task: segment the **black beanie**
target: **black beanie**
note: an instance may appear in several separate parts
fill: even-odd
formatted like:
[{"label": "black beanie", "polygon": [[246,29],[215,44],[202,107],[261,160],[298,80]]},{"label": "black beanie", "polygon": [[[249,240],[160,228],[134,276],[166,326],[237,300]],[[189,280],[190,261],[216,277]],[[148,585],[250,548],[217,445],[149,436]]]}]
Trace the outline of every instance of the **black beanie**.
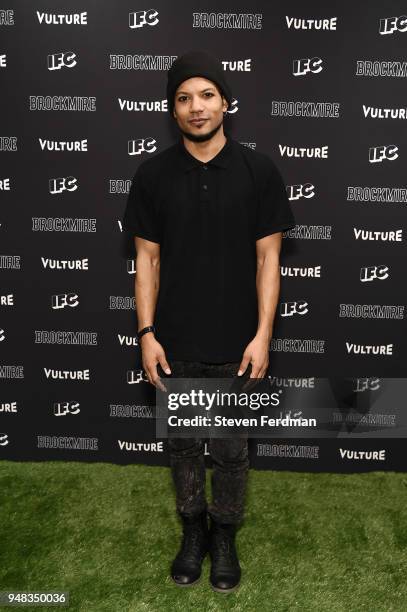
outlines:
[{"label": "black beanie", "polygon": [[188,78],[199,76],[206,78],[217,84],[228,103],[228,108],[230,108],[232,101],[232,94],[224,76],[224,72],[221,64],[219,60],[204,51],[191,51],[177,58],[172,64],[168,72],[167,93],[168,109],[172,117],[173,115],[174,101],[175,93],[179,85]]}]

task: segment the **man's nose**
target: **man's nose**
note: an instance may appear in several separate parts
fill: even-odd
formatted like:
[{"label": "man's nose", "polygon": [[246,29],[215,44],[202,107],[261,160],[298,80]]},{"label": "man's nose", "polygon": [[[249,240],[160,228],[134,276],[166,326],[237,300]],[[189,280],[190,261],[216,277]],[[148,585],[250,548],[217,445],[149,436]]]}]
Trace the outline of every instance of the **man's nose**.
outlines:
[{"label": "man's nose", "polygon": [[190,110],[195,112],[198,111],[203,110],[203,105],[201,99],[200,100],[199,96],[192,96],[190,108]]}]

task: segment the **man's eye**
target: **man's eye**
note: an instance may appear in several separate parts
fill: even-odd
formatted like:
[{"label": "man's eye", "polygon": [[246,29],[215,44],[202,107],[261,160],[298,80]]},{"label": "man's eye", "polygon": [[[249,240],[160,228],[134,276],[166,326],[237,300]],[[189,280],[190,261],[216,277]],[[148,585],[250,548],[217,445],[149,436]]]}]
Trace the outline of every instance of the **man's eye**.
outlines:
[{"label": "man's eye", "polygon": [[[207,96],[212,97],[215,95],[211,92],[205,92],[204,95]],[[181,102],[185,100],[187,96],[180,96],[178,99],[179,102]]]}]

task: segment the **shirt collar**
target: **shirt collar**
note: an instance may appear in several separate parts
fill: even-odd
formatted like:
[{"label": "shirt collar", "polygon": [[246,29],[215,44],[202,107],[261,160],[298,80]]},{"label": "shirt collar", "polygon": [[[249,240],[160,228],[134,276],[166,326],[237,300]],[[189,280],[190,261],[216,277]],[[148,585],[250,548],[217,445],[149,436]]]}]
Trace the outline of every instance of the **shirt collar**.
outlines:
[{"label": "shirt collar", "polygon": [[207,162],[203,162],[193,156],[185,147],[182,136],[179,140],[178,144],[179,160],[181,168],[186,172],[192,169],[203,165],[220,167],[221,168],[226,168],[231,157],[232,147],[231,137],[229,135],[225,134],[227,140],[223,147],[217,154],[217,155]]}]

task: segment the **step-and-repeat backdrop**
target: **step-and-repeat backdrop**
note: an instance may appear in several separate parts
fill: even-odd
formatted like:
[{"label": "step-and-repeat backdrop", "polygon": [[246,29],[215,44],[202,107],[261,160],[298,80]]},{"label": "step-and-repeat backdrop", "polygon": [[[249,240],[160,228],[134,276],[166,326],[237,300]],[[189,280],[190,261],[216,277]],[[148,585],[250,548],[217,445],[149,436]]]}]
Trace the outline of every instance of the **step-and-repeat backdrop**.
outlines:
[{"label": "step-and-repeat backdrop", "polygon": [[225,118],[225,130],[241,143],[270,155],[282,172],[297,226],[284,234],[281,261],[281,291],[270,350],[269,386],[278,392],[294,388],[304,395],[322,379],[329,382],[334,402],[327,406],[323,430],[309,434],[249,439],[253,468],[322,471],[406,470],[402,394],[394,392],[392,401],[380,401],[406,374],[405,274],[406,252],[406,135],[407,17],[404,3],[265,2],[191,4],[185,1],[145,3],[77,1],[40,4],[17,1],[0,6],[0,69],[2,78],[0,152],[0,273],[0,458],[18,460],[69,460],[168,465],[167,442],[156,437],[155,392],[141,368],[134,295],[135,257],[133,240],[124,234],[121,222],[132,179],[139,164],[174,143],[180,132],[168,113],[165,95],[167,71],[174,59],[191,49],[205,49],[220,58],[234,96],[233,105]]}]

